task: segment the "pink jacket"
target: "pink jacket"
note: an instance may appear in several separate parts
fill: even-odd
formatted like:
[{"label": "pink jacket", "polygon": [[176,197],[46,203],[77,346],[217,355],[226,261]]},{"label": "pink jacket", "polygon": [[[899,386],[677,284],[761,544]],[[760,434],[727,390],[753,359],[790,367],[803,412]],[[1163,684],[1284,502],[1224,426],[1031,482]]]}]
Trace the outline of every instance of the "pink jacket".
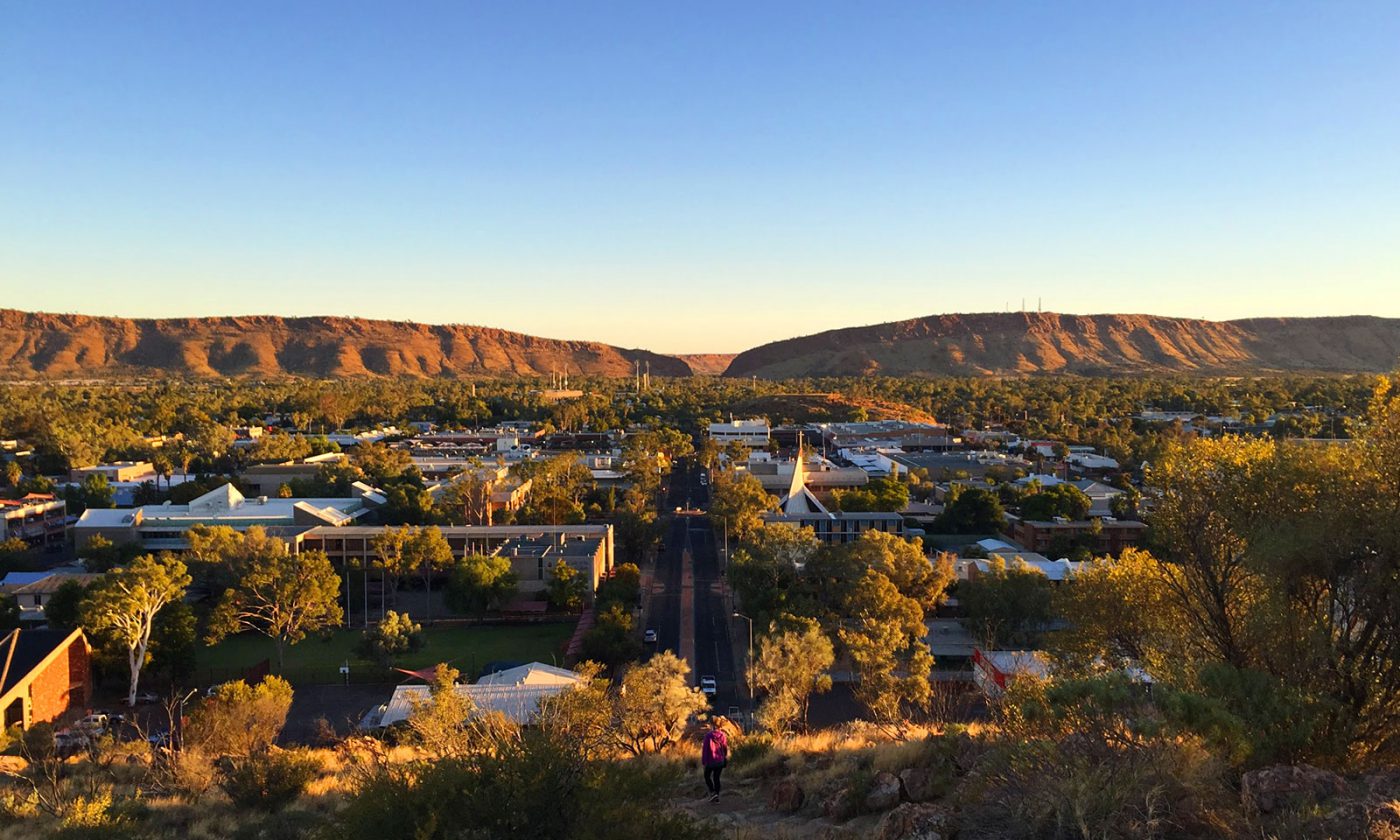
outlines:
[{"label": "pink jacket", "polygon": [[726,734],[721,730],[710,730],[704,737],[702,744],[702,765],[706,767],[712,767],[724,765],[727,761],[728,746]]}]

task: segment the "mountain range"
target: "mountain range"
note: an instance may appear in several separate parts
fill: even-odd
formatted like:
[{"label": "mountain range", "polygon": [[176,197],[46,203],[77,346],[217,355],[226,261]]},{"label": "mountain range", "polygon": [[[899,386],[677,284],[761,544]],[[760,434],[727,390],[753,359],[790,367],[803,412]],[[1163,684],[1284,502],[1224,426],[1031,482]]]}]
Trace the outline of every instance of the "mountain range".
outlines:
[{"label": "mountain range", "polygon": [[1400,365],[1400,319],[1359,316],[1213,321],[1127,314],[1077,315],[1031,312],[937,315],[870,326],[841,329],[769,343],[738,354],[669,355],[593,342],[548,339],[493,328],[332,317],[255,316],[173,319],[126,319],[0,309],[0,378],[93,378],[150,375],[189,377],[244,376],[473,376],[573,374],[628,377],[640,365],[656,376],[717,375],[768,378],[886,375],[1018,375],[1051,374],[1112,375],[1141,373],[1232,374],[1299,372],[1386,372]]}]

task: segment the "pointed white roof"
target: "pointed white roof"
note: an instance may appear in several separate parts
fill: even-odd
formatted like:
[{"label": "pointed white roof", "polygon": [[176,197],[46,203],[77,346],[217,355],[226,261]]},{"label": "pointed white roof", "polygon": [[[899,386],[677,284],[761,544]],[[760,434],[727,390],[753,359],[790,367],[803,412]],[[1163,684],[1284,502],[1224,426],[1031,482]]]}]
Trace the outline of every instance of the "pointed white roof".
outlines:
[{"label": "pointed white roof", "polygon": [[230,483],[217,488],[191,501],[188,506],[190,513],[205,514],[233,510],[237,508],[245,501],[245,497]]},{"label": "pointed white roof", "polygon": [[828,513],[827,510],[806,486],[807,476],[805,451],[799,442],[799,448],[795,458],[794,468],[787,493],[780,502],[784,514]]}]

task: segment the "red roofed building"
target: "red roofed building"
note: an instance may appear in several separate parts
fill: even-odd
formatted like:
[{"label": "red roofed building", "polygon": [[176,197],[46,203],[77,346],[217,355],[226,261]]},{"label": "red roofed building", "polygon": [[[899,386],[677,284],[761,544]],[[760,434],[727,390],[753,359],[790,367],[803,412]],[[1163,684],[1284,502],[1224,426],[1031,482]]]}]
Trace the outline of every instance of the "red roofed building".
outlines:
[{"label": "red roofed building", "polygon": [[36,547],[63,543],[66,538],[67,515],[66,502],[55,498],[52,494],[42,494],[31,493],[18,500],[0,499],[0,541],[7,539],[18,539]]}]

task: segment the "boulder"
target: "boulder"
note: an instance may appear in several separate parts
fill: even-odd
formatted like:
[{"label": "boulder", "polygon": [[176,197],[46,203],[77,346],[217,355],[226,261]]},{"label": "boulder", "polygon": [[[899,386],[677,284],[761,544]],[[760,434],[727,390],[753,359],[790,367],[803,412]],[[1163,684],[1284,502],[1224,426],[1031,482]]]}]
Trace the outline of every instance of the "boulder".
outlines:
[{"label": "boulder", "polygon": [[880,840],[943,840],[951,835],[951,829],[946,811],[939,806],[925,803],[906,803],[900,805],[885,815],[879,823],[876,836]]},{"label": "boulder", "polygon": [[1267,814],[1284,809],[1317,805],[1345,791],[1345,781],[1335,773],[1308,765],[1276,765],[1255,770],[1245,774],[1241,783],[1241,802],[1250,813]]},{"label": "boulder", "polygon": [[871,812],[886,811],[898,805],[901,800],[901,785],[900,778],[889,772],[882,772],[876,775],[863,801],[865,810]]},{"label": "boulder", "polygon": [[805,793],[800,785],[791,779],[784,779],[776,784],[769,792],[768,803],[771,809],[783,814],[791,814],[800,810],[805,800]]},{"label": "boulder", "polygon": [[911,802],[924,802],[939,798],[943,791],[944,781],[939,773],[924,767],[913,767],[904,770],[898,775],[904,789],[905,797]]},{"label": "boulder", "polygon": [[829,795],[822,803],[822,811],[824,816],[834,822],[843,822],[855,816],[857,808],[855,798],[849,788],[842,788]]}]

